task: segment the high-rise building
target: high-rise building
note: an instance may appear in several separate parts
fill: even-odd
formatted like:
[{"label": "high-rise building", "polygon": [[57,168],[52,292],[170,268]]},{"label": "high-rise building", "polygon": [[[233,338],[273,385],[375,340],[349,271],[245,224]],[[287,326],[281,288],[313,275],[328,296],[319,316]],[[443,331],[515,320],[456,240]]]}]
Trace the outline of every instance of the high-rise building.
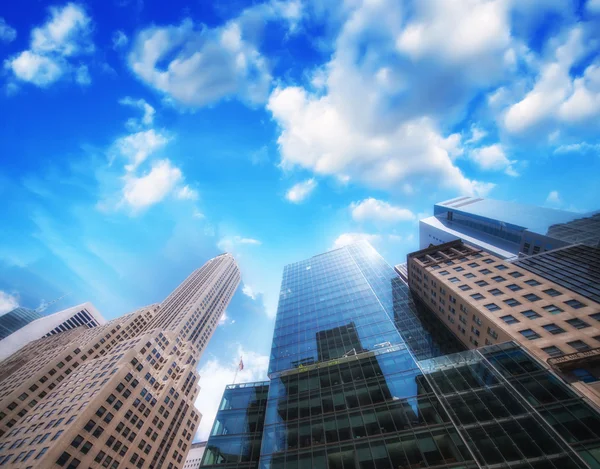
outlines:
[{"label": "high-rise building", "polygon": [[520,253],[535,254],[574,243],[582,243],[597,245],[600,240],[598,229],[600,225],[600,214],[590,214],[584,215],[567,211],[496,200],[470,197],[459,197],[434,205],[434,215],[419,221],[420,249],[459,239],[503,258],[513,258]]},{"label": "high-rise building", "polygon": [[183,469],[199,469],[201,464],[202,458],[205,451],[207,442],[204,441],[202,442],[193,443],[185,461]]},{"label": "high-rise building", "polygon": [[3,362],[0,374],[0,465],[12,468],[152,468],[182,468],[201,416],[193,406],[199,390],[196,365],[239,283],[239,270],[232,256],[224,253],[194,272],[160,304],[151,305],[91,329],[81,327],[42,338],[29,344]]},{"label": "high-rise building", "polygon": [[106,321],[94,306],[89,301],[80,305],[74,306],[47,316],[42,316],[36,313],[37,318],[25,324],[0,341],[0,361],[11,355],[30,342],[39,338],[62,332],[82,326],[89,327],[95,327],[106,323]]},{"label": "high-rise building", "polygon": [[[411,289],[467,347],[472,348],[514,340],[544,362],[551,365],[590,399],[600,406],[600,303],[585,293],[598,286],[591,286],[585,266],[579,270],[572,260],[579,258],[580,250],[576,247],[547,252],[531,258],[512,263],[458,240],[422,250],[408,255],[409,284]],[[578,270],[588,282],[578,281],[574,273]],[[569,275],[568,266],[573,271],[572,279],[561,280]],[[584,247],[583,252],[596,249]],[[594,260],[584,256],[590,264]]]},{"label": "high-rise building", "polygon": [[42,317],[37,311],[22,307],[18,307],[0,316],[0,341],[4,339],[26,325]]},{"label": "high-rise building", "polygon": [[[448,329],[429,333],[404,283],[367,242],[361,242],[286,266],[284,271],[269,367],[270,378],[259,462],[254,460],[244,424],[209,439],[203,463],[217,468],[303,469],[474,468],[490,467],[567,468],[600,467],[600,418],[597,411],[514,341],[446,355],[456,349]],[[464,252],[466,258],[478,253]],[[235,423],[233,411],[228,418]]]}]

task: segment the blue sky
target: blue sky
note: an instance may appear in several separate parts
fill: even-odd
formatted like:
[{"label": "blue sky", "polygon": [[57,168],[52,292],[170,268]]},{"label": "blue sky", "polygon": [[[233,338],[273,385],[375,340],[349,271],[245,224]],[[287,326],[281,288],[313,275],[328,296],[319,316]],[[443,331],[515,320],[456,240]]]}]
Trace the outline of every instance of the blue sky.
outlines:
[{"label": "blue sky", "polygon": [[430,214],[434,203],[460,195],[476,195],[579,211],[599,209],[600,139],[600,2],[555,0],[289,1],[245,2],[115,1],[62,3],[23,0],[0,9],[0,161],[0,311],[18,304],[31,307],[71,291],[66,303],[92,301],[108,319],[161,299],[193,270],[224,249],[236,254],[244,280],[201,362],[203,390],[197,405],[206,416],[198,437],[206,437],[224,384],[230,381],[240,353],[246,365],[239,379],[262,379],[266,368],[282,266],[366,236],[390,263],[401,262],[407,252],[417,249],[417,218]]}]

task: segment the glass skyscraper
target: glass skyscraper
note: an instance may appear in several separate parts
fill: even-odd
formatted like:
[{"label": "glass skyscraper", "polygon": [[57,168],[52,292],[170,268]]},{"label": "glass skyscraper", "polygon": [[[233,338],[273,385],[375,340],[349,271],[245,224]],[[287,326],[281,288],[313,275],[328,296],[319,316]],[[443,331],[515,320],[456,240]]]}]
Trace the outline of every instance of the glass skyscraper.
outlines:
[{"label": "glass skyscraper", "polygon": [[37,311],[22,307],[18,307],[3,315],[0,318],[0,340],[1,340],[28,324],[42,317]]},{"label": "glass skyscraper", "polygon": [[[264,469],[327,469],[452,468],[502,467],[535,469],[600,467],[600,420],[596,411],[533,358],[513,343],[465,352],[446,329],[428,326],[404,283],[368,243],[361,242],[285,266],[269,366],[270,382],[266,407],[260,459],[253,467]],[[228,455],[225,467],[234,467],[249,456],[243,445],[232,445],[239,453]],[[228,437],[247,441],[247,432]]]}]

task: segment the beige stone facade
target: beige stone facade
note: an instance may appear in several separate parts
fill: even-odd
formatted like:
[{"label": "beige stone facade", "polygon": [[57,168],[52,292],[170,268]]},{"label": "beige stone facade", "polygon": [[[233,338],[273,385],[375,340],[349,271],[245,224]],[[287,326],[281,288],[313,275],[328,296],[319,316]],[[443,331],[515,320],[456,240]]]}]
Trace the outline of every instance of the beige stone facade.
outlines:
[{"label": "beige stone facade", "polygon": [[[600,406],[600,381],[586,383],[577,379],[577,373],[585,374],[586,370],[597,366],[592,362],[600,356],[600,305],[496,256],[457,240],[422,250],[408,255],[408,269],[409,287],[448,327],[469,349],[512,340],[518,342],[543,362],[559,371],[569,381],[596,404]],[[556,366],[570,362],[582,368]]]},{"label": "beige stone facade", "polygon": [[93,329],[80,328],[33,342],[0,364],[0,466],[14,468],[169,468],[182,468],[201,417],[193,405],[199,391],[197,363],[239,283],[239,270],[231,255],[220,255],[193,273],[162,303],[145,307]]}]

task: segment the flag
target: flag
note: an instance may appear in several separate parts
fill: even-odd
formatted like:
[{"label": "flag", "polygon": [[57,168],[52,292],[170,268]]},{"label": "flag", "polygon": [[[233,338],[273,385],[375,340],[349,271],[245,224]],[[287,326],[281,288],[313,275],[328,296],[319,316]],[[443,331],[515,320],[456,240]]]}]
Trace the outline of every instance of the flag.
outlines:
[{"label": "flag", "polygon": [[242,358],[240,358],[240,360],[238,368],[239,371],[243,370],[244,366]]}]

